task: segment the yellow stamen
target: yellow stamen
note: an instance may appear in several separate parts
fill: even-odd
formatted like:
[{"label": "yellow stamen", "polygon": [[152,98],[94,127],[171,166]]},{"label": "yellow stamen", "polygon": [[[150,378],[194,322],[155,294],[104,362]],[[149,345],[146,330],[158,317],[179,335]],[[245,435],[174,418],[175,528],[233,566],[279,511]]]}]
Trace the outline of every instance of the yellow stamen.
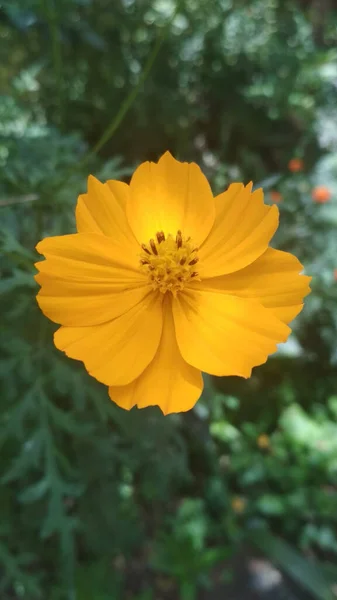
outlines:
[{"label": "yellow stamen", "polygon": [[142,244],[142,252],[140,255],[140,267],[143,272],[147,274],[152,288],[158,290],[162,293],[171,292],[175,297],[179,291],[181,291],[190,280],[198,280],[198,273],[192,269],[198,261],[197,253],[198,248],[194,247],[190,238],[184,238],[181,231],[178,230],[175,238],[170,234],[166,237],[163,231],[157,232],[155,238],[151,238],[148,244]]}]

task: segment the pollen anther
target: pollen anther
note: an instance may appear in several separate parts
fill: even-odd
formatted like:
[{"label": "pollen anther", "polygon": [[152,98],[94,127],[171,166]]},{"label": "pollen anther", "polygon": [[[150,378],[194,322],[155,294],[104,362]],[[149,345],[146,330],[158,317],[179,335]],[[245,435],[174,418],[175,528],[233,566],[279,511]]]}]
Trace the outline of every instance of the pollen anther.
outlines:
[{"label": "pollen anther", "polygon": [[150,255],[151,253],[147,248],[145,244],[142,244],[141,246],[144,251],[148,254]]},{"label": "pollen anther", "polygon": [[158,243],[160,243],[164,241],[165,241],[165,235],[163,231],[159,232],[158,231],[156,235]]},{"label": "pollen anther", "polygon": [[155,242],[154,243],[154,239],[150,239],[150,245],[153,252],[153,254],[158,255],[158,253]]}]

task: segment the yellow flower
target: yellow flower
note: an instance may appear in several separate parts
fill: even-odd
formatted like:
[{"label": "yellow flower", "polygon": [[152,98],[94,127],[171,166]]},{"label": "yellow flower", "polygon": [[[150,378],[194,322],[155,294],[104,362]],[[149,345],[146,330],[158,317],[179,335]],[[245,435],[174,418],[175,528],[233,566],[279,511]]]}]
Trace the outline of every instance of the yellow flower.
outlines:
[{"label": "yellow flower", "polygon": [[270,440],[268,435],[266,434],[260,434],[257,439],[257,445],[258,445],[260,449],[268,449],[270,446]]},{"label": "yellow flower", "polygon": [[237,496],[231,500],[231,505],[234,512],[238,514],[242,514],[245,510],[246,506],[246,501],[244,498]]},{"label": "yellow flower", "polygon": [[43,313],[61,326],[54,335],[55,346],[74,359],[81,360],[91,375],[108,386],[111,399],[125,409],[159,405],[164,414],[190,410],[203,390],[202,371],[218,376],[236,375],[248,378],[253,367],[265,363],[269,355],[276,351],[278,343],[286,340],[291,330],[287,325],[301,310],[303,297],[309,292],[309,277],[300,276],[303,267],[293,255],[267,247],[278,225],[278,208],[264,204],[262,189],[251,192],[251,185],[233,184],[223,193],[214,198],[206,178],[196,164],[178,162],[167,151],[157,163],[145,162],[136,169],[129,185],[113,180],[103,184],[91,176],[88,181],[88,192],[79,197],[76,212],[77,234],[46,238],[37,245],[37,250],[47,258],[36,265],[40,273],[35,277],[41,286],[37,299]]}]

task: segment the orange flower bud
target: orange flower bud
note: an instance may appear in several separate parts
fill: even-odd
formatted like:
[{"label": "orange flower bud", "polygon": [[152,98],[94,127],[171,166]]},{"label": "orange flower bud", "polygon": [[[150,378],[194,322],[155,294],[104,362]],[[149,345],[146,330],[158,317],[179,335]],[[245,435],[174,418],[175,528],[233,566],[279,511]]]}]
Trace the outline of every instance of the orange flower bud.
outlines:
[{"label": "orange flower bud", "polygon": [[316,186],[312,191],[312,199],[317,203],[325,203],[329,201],[331,197],[331,191],[325,186]]},{"label": "orange flower bud", "polygon": [[302,171],[304,167],[304,163],[302,159],[297,158],[293,158],[289,161],[288,166],[289,170],[292,172],[297,172]]},{"label": "orange flower bud", "polygon": [[270,198],[273,202],[277,203],[283,200],[281,193],[276,190],[271,190],[270,193]]}]

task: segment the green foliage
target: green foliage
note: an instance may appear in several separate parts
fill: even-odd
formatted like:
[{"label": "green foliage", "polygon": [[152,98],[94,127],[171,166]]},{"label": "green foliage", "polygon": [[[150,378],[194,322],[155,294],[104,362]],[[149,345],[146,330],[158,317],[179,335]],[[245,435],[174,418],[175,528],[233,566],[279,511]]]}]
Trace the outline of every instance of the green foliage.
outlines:
[{"label": "green foliage", "polygon": [[[217,420],[211,424],[210,431],[219,446],[220,466],[225,470],[227,481],[236,495],[246,501],[244,514],[239,516],[248,523],[272,524],[274,531],[280,533],[305,551],[319,550],[335,556],[337,549],[335,531],[336,516],[333,508],[336,501],[337,460],[336,437],[336,426],[333,415],[326,407],[313,405],[311,416],[296,404],[289,404],[280,415],[278,425],[269,437],[261,429],[261,423],[244,422],[237,428],[230,426],[231,435],[227,436],[228,424],[224,419],[225,408],[222,415],[218,412]],[[219,397],[218,402],[225,406],[226,398]],[[334,406],[330,399],[327,404]]]},{"label": "green foliage", "polygon": [[[218,579],[229,580],[229,558],[252,540],[301,587],[318,599],[329,599],[337,554],[336,519],[337,477],[336,394],[337,284],[333,276],[337,265],[337,214],[336,13],[319,13],[317,3],[277,0],[180,0],[129,0],[108,3],[103,0],[3,0],[0,10],[0,87],[0,311],[1,317],[0,340],[0,478],[0,595],[2,600],[88,600],[178,598],[189,600],[211,592]],[[140,161],[157,158],[167,147],[179,158],[199,162],[217,193],[233,180],[253,181],[265,189],[267,202],[273,202],[272,192],[279,191],[281,220],[275,246],[295,253],[313,277],[312,289],[289,342],[247,381],[231,378],[205,381],[204,396],[191,413],[164,417],[156,408],[126,413],[110,402],[105,388],[88,376],[81,364],[67,359],[53,347],[52,338],[56,326],[43,317],[36,304],[35,245],[42,237],[73,232],[76,197],[85,190],[87,174],[126,180]],[[319,184],[329,188],[332,198],[325,205],[313,202],[312,189]],[[288,160],[302,157],[305,170],[295,173],[288,171]],[[307,560],[321,563],[318,579]]]},{"label": "green foliage", "polygon": [[155,569],[168,575],[178,582],[181,600],[194,600],[197,596],[198,586],[209,586],[210,582],[208,575],[211,569],[230,555],[229,549],[225,547],[211,548],[205,546],[210,525],[205,509],[204,503],[202,499],[187,498],[182,501],[169,525],[170,531],[162,538],[154,549],[152,561],[152,565]]},{"label": "green foliage", "polygon": [[[311,561],[309,561],[304,558],[283,541],[273,536],[262,530],[251,534],[252,541],[277,564],[284,568],[285,572],[302,586],[318,600],[333,600],[334,596],[329,585],[324,569]],[[334,568],[334,577],[336,577],[337,570]]]}]

